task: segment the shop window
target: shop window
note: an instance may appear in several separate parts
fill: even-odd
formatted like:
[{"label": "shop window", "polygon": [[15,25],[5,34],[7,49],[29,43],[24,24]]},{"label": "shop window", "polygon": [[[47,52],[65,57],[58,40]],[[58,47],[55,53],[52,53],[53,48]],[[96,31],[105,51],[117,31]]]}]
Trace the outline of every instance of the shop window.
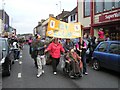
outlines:
[{"label": "shop window", "polygon": [[120,0],[105,0],[101,1],[99,0],[95,0],[95,12],[96,14],[99,13],[110,10],[117,8],[120,8]]},{"label": "shop window", "polygon": [[120,7],[120,0],[119,0],[118,5],[119,9]]},{"label": "shop window", "polygon": [[96,14],[102,12],[103,12],[103,2],[102,2],[99,0],[95,0],[95,12]]},{"label": "shop window", "polygon": [[85,0],[84,3],[84,16],[90,16],[90,0]]},{"label": "shop window", "polygon": [[105,28],[105,35],[108,35],[110,38],[110,40],[120,40],[120,26],[117,26],[113,27]]},{"label": "shop window", "polygon": [[104,0],[104,11],[112,10],[113,5],[113,1],[112,3],[113,0]]},{"label": "shop window", "polygon": [[120,0],[114,0],[113,7],[115,8],[119,8],[120,6]]}]

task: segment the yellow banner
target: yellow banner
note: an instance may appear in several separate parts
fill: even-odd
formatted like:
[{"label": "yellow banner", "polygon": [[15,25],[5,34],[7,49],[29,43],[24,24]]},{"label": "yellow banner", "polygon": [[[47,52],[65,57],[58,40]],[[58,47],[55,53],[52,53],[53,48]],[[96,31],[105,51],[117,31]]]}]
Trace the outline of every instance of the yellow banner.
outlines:
[{"label": "yellow banner", "polygon": [[60,22],[60,21],[55,19],[55,18],[50,17],[48,23],[48,28],[47,26],[48,30],[58,30],[59,29],[58,26]]},{"label": "yellow banner", "polygon": [[47,36],[61,38],[76,38],[81,37],[81,24],[79,23],[67,23],[57,20],[53,18],[49,18],[48,26],[46,34]]}]

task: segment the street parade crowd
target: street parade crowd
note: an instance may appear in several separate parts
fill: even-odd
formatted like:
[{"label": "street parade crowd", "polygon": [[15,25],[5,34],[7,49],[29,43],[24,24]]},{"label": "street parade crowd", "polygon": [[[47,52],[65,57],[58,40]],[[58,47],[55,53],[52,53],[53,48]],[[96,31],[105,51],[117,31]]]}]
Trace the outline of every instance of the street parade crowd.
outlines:
[{"label": "street parade crowd", "polygon": [[[101,28],[98,33],[98,37],[99,36],[97,39],[95,36],[91,36],[90,34],[84,33],[83,37],[81,37],[77,39],[79,41],[75,42],[75,39],[66,38],[66,39],[59,38],[53,37],[48,40],[42,37],[38,34],[37,34],[33,37],[29,37],[29,40],[27,40],[28,44],[30,48],[29,47],[29,52],[31,56],[31,57],[34,61],[34,63],[38,71],[37,73],[37,77],[39,77],[44,73],[44,69],[43,66],[46,65],[51,65],[53,70],[53,74],[56,75],[58,71],[57,72],[57,67],[59,64],[59,62],[63,62],[61,64],[61,68],[62,68],[64,73],[66,74],[71,78],[77,77],[81,77],[84,75],[88,75],[87,64],[88,62],[88,65],[92,66],[92,54],[97,45],[102,41],[106,40],[110,40],[109,36],[108,38],[107,36],[105,40],[105,38],[104,33],[102,28]],[[7,37],[8,39],[9,44],[12,49],[13,47],[14,53],[14,59],[17,60],[19,59],[20,55],[20,51],[22,50],[25,43],[26,42],[22,39],[18,39],[17,37],[13,36],[10,38]],[[7,36],[3,37],[6,38],[6,37]],[[64,58],[61,58],[62,57]]]},{"label": "street parade crowd", "polygon": [[[28,41],[29,47],[30,45],[29,52],[34,61],[34,63],[38,71],[37,73],[37,77],[39,77],[44,73],[44,69],[43,66],[47,64],[51,64],[53,70],[53,74],[56,75],[58,71],[57,72],[57,67],[59,64],[59,62],[62,62],[61,67],[62,68],[64,73],[67,74],[71,78],[78,77],[82,77],[84,75],[88,75],[87,64],[88,63],[91,67],[92,65],[92,54],[97,45],[98,44],[102,41],[104,41],[104,32],[102,30],[104,29],[100,29],[98,33],[99,37],[97,38],[93,36],[89,35],[86,32],[83,36],[83,38],[79,38],[78,41],[79,42],[73,42],[73,40],[68,38],[67,39],[63,39],[54,37],[48,42],[38,34],[36,34],[34,38],[30,37]],[[61,60],[61,56],[63,56],[63,60]],[[107,37],[106,40],[109,40],[109,37]]]}]

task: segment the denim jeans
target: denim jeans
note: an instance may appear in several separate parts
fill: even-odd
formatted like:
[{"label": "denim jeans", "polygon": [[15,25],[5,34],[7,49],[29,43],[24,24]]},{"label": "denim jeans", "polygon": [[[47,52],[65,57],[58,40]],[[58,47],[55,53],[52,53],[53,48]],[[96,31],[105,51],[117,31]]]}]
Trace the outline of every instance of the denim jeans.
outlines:
[{"label": "denim jeans", "polygon": [[86,58],[86,53],[85,53],[83,54],[82,55],[82,59],[81,60],[83,64],[83,75],[86,71],[87,73],[87,69]]},{"label": "denim jeans", "polygon": [[14,57],[15,59],[19,59],[19,57],[20,51],[18,49],[14,49]]}]

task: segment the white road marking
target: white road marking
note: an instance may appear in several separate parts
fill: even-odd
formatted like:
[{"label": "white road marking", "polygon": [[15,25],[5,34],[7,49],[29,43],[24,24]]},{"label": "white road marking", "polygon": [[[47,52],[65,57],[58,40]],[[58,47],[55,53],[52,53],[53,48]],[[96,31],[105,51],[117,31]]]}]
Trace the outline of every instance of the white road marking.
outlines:
[{"label": "white road marking", "polygon": [[19,57],[22,58],[22,56]]},{"label": "white road marking", "polygon": [[18,72],[18,78],[21,78],[22,77],[20,72],[19,74]]},{"label": "white road marking", "polygon": [[20,66],[22,63],[22,61],[19,61]]}]

